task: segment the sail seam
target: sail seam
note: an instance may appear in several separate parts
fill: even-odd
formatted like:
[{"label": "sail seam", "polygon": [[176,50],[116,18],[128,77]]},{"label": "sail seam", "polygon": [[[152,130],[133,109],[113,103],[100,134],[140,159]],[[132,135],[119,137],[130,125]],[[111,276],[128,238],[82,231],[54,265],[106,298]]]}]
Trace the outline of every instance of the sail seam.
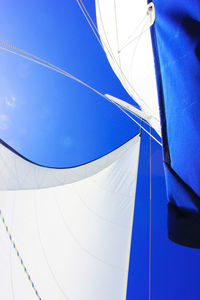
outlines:
[{"label": "sail seam", "polygon": [[58,288],[64,297],[65,299],[69,300],[69,298],[66,294],[58,281],[50,264],[48,260],[44,245],[43,246],[42,237],[40,232],[39,221],[38,215],[37,202],[37,198],[34,203],[35,209],[35,214],[37,229],[38,236],[40,244],[43,254],[44,257],[49,270]]},{"label": "sail seam", "polygon": [[124,273],[128,273],[128,270],[118,265],[115,265],[111,263],[109,263],[105,261],[89,251],[88,249],[83,246],[74,234],[71,229],[67,223],[65,218],[63,214],[57,199],[56,200],[56,205],[59,213],[62,219],[64,226],[67,231],[71,236],[76,244],[78,245],[80,249],[86,253],[91,257],[96,260],[105,265],[112,268]]}]

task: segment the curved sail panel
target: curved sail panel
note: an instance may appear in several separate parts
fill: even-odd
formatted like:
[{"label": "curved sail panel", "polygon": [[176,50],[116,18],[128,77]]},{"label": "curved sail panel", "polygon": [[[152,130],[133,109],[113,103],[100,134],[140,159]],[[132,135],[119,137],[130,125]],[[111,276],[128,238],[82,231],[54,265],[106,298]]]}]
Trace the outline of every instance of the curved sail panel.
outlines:
[{"label": "curved sail panel", "polygon": [[149,29],[150,25],[150,18],[147,14],[147,6],[146,1],[122,0],[113,0],[109,1],[103,0],[96,0],[96,12],[98,28],[102,43],[109,62],[115,73],[128,93],[139,105],[146,116],[146,120],[153,126],[156,131],[160,134],[159,110],[155,76],[153,56],[150,33]]},{"label": "curved sail panel", "polygon": [[[127,282],[130,248],[138,163],[140,143],[140,137],[137,136],[113,152],[97,160],[79,167],[67,169],[52,169],[36,165],[26,160],[10,150],[2,144],[1,149],[1,182],[9,181],[5,186],[1,183],[0,202],[0,208],[4,216],[16,247],[41,298],[52,300],[56,299],[93,300],[125,300]],[[16,299],[36,299],[35,293],[14,250],[3,223],[1,219],[0,228],[0,258],[1,264],[0,287],[4,299],[13,299],[13,294]],[[11,190],[17,188],[14,177],[19,179],[18,190]],[[68,171],[72,179],[73,183],[69,183]],[[72,169],[77,170],[71,175]],[[75,175],[78,181],[74,182]],[[47,188],[50,184],[55,186]]]},{"label": "curved sail panel", "polygon": [[99,172],[104,169],[110,165],[116,160],[129,148],[131,144],[135,144],[139,137],[132,139],[121,147],[120,147],[106,155],[89,163],[77,167],[65,168],[53,168],[41,166],[34,163],[28,160],[16,152],[2,141],[0,145],[0,171],[1,177],[0,186],[0,190],[11,190],[34,189],[38,189],[62,185],[67,184],[81,180],[85,178],[93,175]]}]

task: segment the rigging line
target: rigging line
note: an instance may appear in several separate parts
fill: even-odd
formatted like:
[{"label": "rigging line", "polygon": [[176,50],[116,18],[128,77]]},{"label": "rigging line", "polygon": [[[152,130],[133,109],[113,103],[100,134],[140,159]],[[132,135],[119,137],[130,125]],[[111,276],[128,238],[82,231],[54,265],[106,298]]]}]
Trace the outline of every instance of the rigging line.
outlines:
[{"label": "rigging line", "polygon": [[24,269],[24,273],[25,272],[28,279],[36,295],[39,300],[43,300],[42,299],[39,294],[37,289],[36,289],[35,285],[32,280],[29,273],[28,272],[26,266],[25,266],[22,258],[17,248],[16,249],[16,245],[14,241],[7,225],[5,221],[5,219],[2,213],[2,211],[0,208],[0,217],[6,230],[8,236],[10,240],[12,245],[16,252],[16,254],[20,262],[23,269]]},{"label": "rigging line", "polygon": [[[97,30],[97,34],[95,30],[97,29],[94,27],[94,25],[92,25],[88,18],[89,17],[91,21],[91,16],[90,18],[89,14],[86,9],[81,0],[80,1],[79,3],[79,1],[79,0],[76,0],[77,3],[80,8],[86,19],[94,34],[102,48],[102,44],[100,39],[98,35],[97,36],[98,31]],[[93,21],[92,23],[94,24]],[[83,4],[83,8],[82,6]],[[80,3],[81,2],[81,5]]]},{"label": "rigging line", "polygon": [[[133,65],[135,57],[136,52],[139,44],[140,39],[141,41],[142,34],[138,36],[138,41],[135,46],[133,50],[133,52],[131,58],[130,65],[128,71],[128,77],[131,78],[133,71]],[[146,24],[146,22],[145,22],[141,29],[141,33],[142,32]]]},{"label": "rigging line", "polygon": [[[138,31],[136,30],[139,29],[139,28],[145,20],[147,18],[147,14],[145,14],[145,15],[137,25],[130,35],[129,36],[126,41],[126,42],[123,43],[121,48],[125,46],[124,45],[128,42],[131,37],[132,39],[133,34]],[[119,51],[121,50],[120,48]]]},{"label": "rigging line", "polygon": [[148,125],[150,124],[146,121],[146,120],[141,117],[140,117],[135,113],[134,112],[129,110],[130,109],[126,109],[126,111],[132,114],[137,118],[141,120],[139,121],[144,121],[142,122]]},{"label": "rigging line", "polygon": [[[90,20],[90,22],[89,22],[87,18],[86,18],[88,22],[88,23],[92,29],[93,30],[95,30],[97,34],[98,34],[101,39],[102,39],[98,30],[98,29],[92,19],[83,2],[82,1],[82,0],[76,0],[79,6],[81,9],[83,11],[82,9],[83,8],[85,12]],[[133,35],[144,21],[144,20],[149,17],[148,16],[146,13],[145,15],[142,19],[137,25],[133,31],[129,36],[127,40],[127,43],[128,41]],[[117,19],[116,16],[116,3],[114,0],[115,10],[115,19]],[[120,50],[119,48],[119,52],[121,51],[124,46],[126,46],[126,42],[124,45],[123,44]],[[139,37],[139,35],[134,38],[135,39]],[[80,4],[81,2],[82,8],[80,6]],[[100,43],[102,47],[102,43],[100,41]],[[98,37],[98,42],[99,40],[101,41]],[[78,3],[79,1],[80,1],[80,3]],[[142,31],[141,35],[143,33]],[[91,22],[91,25],[90,23]],[[96,34],[95,35],[96,37]],[[119,44],[119,41],[118,42]]]},{"label": "rigging line", "polygon": [[97,27],[93,21],[91,17],[84,4],[82,1],[83,0],[77,0],[75,1],[80,1],[81,4],[84,10],[91,22],[92,23],[88,25],[92,26],[93,26],[93,27],[98,34],[100,38],[99,32]]},{"label": "rigging line", "polygon": [[[12,244],[10,244],[9,263],[10,261],[10,273],[11,287],[12,295],[12,299],[15,300],[14,286],[13,281],[13,277],[12,262]],[[11,217],[11,230],[13,229],[14,215],[14,199],[12,202]]]},{"label": "rigging line", "polygon": [[[152,170],[151,159],[151,155],[152,151],[151,146],[151,135],[149,140],[150,146],[150,158],[149,162],[150,166],[149,173],[150,171],[150,181],[149,202],[149,300],[151,300],[151,254],[152,236],[152,181],[151,174]],[[150,127],[150,134],[151,132],[151,125]]]},{"label": "rigging line", "polygon": [[[97,93],[99,92],[88,85],[86,84],[85,84],[77,78],[60,68],[51,63],[36,56],[30,53],[11,45],[5,42],[1,41],[0,42],[2,45],[9,47],[29,56],[46,64],[52,67],[51,69],[55,68],[62,72],[65,72],[67,76],[75,80],[80,83],[84,84],[84,85],[105,98],[101,93]],[[104,45],[112,58],[120,69],[123,76],[135,93],[140,99],[148,108],[151,112],[151,110],[143,101],[141,97],[137,93],[132,86],[126,77],[118,64],[118,63],[113,55],[112,50],[111,51],[111,53],[104,42],[100,36],[100,35],[97,28],[94,24],[94,23],[82,1],[83,0],[80,0],[84,8],[92,23],[90,23],[90,22],[85,14],[83,15],[85,16],[87,21],[91,27],[92,29],[92,24],[93,24],[94,27],[99,35],[100,39],[101,38],[101,40],[96,36],[102,48],[103,48],[101,41],[105,44]],[[79,2],[79,0],[76,0],[83,13],[84,13],[84,12]],[[107,35],[105,34],[107,42],[110,48],[111,49],[107,37]],[[7,49],[0,47],[0,48],[4,50],[13,53]],[[99,9],[99,13],[100,11],[100,7],[98,1],[97,1]],[[105,33],[104,25],[103,28],[103,29]],[[15,54],[21,56],[21,55],[14,53]],[[23,56],[22,57],[29,59]],[[102,16],[101,19],[102,21]],[[103,26],[103,21],[102,24]],[[94,30],[93,31],[95,34]]]},{"label": "rigging line", "polygon": [[[133,114],[136,118],[140,119],[140,122],[142,120],[145,124],[149,125],[149,123],[140,116],[138,115],[134,112],[129,109],[130,108],[125,107],[124,108],[128,113]],[[113,103],[111,99],[109,99],[111,103],[115,104],[116,106],[116,104],[114,101]],[[118,105],[121,106],[119,108],[123,107],[123,105],[122,107],[119,103]]]},{"label": "rigging line", "polygon": [[[25,53],[31,57],[26,56],[17,52],[10,50],[1,46],[0,45],[0,49],[16,55],[28,60],[36,63],[52,70],[74,80],[79,83],[91,90],[103,98],[110,102],[116,106],[127,115],[130,119],[134,120],[134,122],[140,126],[140,124],[135,120],[119,105],[111,100],[94,88],[64,70],[44,60],[20,49],[10,45],[1,41],[0,42],[1,43],[17,50],[21,52]],[[153,139],[158,142],[158,144],[162,145],[153,135],[152,137]],[[150,133],[144,128],[143,128],[145,132]],[[138,118],[140,118],[141,119],[142,118],[138,116]],[[33,57],[35,58],[30,58]]]},{"label": "rigging line", "polygon": [[[117,106],[115,102],[114,102],[108,98],[103,94],[98,91],[89,85],[62,69],[44,60],[20,49],[3,42],[0,41],[0,43],[2,43],[21,52],[25,53],[27,55],[32,56],[30,57],[26,56],[22,54],[16,52],[0,46],[0,49],[16,55],[28,60],[36,63],[50,69],[55,71],[59,73],[76,81],[85,86],[105,99],[110,102]],[[35,58],[30,58],[33,57]],[[140,118],[139,115],[138,117]]]},{"label": "rigging line", "polygon": [[[22,53],[23,53],[23,54],[17,53],[19,52],[12,51],[6,48],[0,46],[0,49],[11,53],[38,64],[51,69],[68,77],[75,80],[76,81],[85,85],[89,88],[91,89],[93,88],[88,85],[87,85],[83,82],[77,78],[66,71],[49,62],[42,59],[32,54],[22,50],[16,47],[1,41],[0,40],[0,44],[2,44],[6,46],[16,50]],[[94,89],[93,90],[96,92],[99,92]],[[24,53],[25,55],[23,55]]]},{"label": "rigging line", "polygon": [[[50,63],[46,62],[43,60],[39,58],[35,59],[24,55],[13,51],[0,46],[0,50],[1,49],[8,52],[16,55],[28,60],[36,63],[45,67],[53,70],[59,73],[64,75],[65,76],[74,80],[85,86],[105,99],[108,100],[108,98],[94,88],[82,81],[76,77],[72,75],[64,70]],[[33,55],[29,55],[32,56],[33,58]],[[20,49],[17,50],[20,51]],[[1,40],[0,42],[1,44]]]},{"label": "rigging line", "polygon": [[[1,44],[8,47],[18,51],[33,58],[42,62],[51,66],[60,70],[65,71],[47,61],[40,58],[30,53],[23,50],[12,45],[7,43],[0,40],[0,44]],[[0,48],[6,50],[8,50],[2,47]],[[18,55],[17,53],[14,54]],[[13,51],[12,53],[14,53]]]},{"label": "rigging line", "polygon": [[[125,45],[120,48],[119,53],[122,53],[120,52],[134,41],[139,38],[146,32],[149,30],[149,27],[143,30],[142,31],[141,33],[135,36],[132,40],[128,41]],[[146,23],[145,24],[146,26]]]},{"label": "rigging line", "polygon": [[130,116],[128,117],[132,120],[141,128],[151,137],[161,146],[162,146],[162,143],[160,142],[147,130],[139,123],[125,111],[123,108],[119,107],[119,106],[117,103],[116,106],[117,106],[128,116]]},{"label": "rigging line", "polygon": [[121,61],[119,49],[119,35],[118,30],[117,17],[116,2],[115,0],[114,1],[114,5],[115,19],[116,36],[117,40],[117,51],[119,59],[119,64],[121,70]]},{"label": "rigging line", "polygon": [[95,24],[92,19],[85,6],[84,7],[84,2],[83,4],[82,0],[77,0],[80,1],[84,9],[92,24],[92,25],[96,31],[100,38],[99,32]]}]

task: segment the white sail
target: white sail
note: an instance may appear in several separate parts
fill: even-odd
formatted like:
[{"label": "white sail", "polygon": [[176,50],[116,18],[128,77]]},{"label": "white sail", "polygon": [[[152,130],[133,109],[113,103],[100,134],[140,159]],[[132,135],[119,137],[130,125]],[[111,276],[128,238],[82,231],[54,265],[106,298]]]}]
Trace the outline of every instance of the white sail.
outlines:
[{"label": "white sail", "polygon": [[141,109],[147,120],[157,132],[160,136],[160,125],[159,110],[155,76],[153,55],[151,42],[150,31],[149,29],[153,21],[154,8],[147,14],[148,8],[146,0],[96,0],[96,13],[98,29],[104,50],[111,66],[126,90],[135,101],[139,104]]},{"label": "white sail", "polygon": [[[39,294],[38,298],[52,300],[58,299],[89,300],[125,300],[126,293],[129,259],[137,174],[140,142],[140,137],[136,136],[128,142],[112,152],[90,163],[75,168],[63,169],[46,168],[30,162],[9,149],[4,144],[0,144],[0,172],[1,176],[0,187],[0,210],[5,219],[0,221],[0,284],[1,298],[5,300],[18,299],[37,299],[36,292]],[[11,232],[12,238],[8,238]],[[31,274],[29,280],[27,274]],[[34,283],[33,289],[31,279]]]}]

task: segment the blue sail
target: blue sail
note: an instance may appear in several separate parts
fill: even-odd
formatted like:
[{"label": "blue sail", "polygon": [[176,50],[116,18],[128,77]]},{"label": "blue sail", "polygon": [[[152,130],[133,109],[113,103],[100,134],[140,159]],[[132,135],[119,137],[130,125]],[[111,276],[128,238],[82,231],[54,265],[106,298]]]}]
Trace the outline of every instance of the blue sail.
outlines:
[{"label": "blue sail", "polygon": [[199,112],[200,108],[200,15],[200,3],[198,0],[188,1],[170,0],[166,1],[155,0],[155,9],[156,19],[154,24],[151,29],[152,41],[154,54],[160,110],[163,142],[163,149],[167,191],[169,200],[168,207],[168,234],[170,239],[180,244],[196,248],[200,248],[200,161],[199,157],[200,151],[200,138],[199,134],[200,122]]}]

